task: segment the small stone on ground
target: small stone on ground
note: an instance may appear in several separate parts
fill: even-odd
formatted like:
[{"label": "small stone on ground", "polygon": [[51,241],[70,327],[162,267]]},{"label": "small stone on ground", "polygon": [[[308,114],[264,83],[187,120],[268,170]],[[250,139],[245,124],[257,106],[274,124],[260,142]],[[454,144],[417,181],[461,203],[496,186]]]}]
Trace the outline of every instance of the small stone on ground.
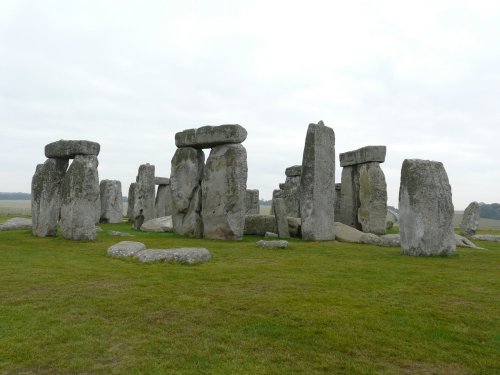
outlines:
[{"label": "small stone on ground", "polygon": [[288,246],[288,241],[284,240],[279,240],[269,241],[261,240],[256,243],[258,247],[269,248],[287,248]]}]

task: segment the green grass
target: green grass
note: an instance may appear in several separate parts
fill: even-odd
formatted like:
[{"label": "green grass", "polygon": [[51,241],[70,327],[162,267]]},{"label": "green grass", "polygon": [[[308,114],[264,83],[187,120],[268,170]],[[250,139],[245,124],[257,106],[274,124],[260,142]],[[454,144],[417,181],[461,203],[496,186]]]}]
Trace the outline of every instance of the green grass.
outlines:
[{"label": "green grass", "polygon": [[[102,225],[104,229],[95,242],[74,242],[58,238],[35,238],[26,230],[0,232],[0,373],[7,374],[378,374],[495,374],[500,369],[500,277],[500,244],[480,242],[488,251],[459,249],[457,257],[417,258],[400,255],[399,249],[332,242],[315,243],[292,240],[288,250],[263,250],[254,246],[259,237],[246,237],[242,242],[188,239],[169,234],[132,232],[127,223]],[[106,248],[119,241],[132,239],[107,236],[106,230],[130,231],[150,248],[196,246],[207,247],[213,253],[213,261],[200,265],[142,264],[133,260],[112,259],[106,255]]]}]

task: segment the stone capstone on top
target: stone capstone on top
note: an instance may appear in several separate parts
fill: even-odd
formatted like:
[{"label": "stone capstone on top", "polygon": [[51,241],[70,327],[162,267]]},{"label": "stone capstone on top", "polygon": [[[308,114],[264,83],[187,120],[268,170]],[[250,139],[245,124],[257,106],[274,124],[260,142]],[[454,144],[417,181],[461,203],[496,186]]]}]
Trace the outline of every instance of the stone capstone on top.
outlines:
[{"label": "stone capstone on top", "polygon": [[155,185],[169,185],[170,183],[170,178],[164,177],[155,177]]},{"label": "stone capstone on top", "polygon": [[355,150],[339,154],[340,164],[341,167],[349,166],[371,162],[377,162],[382,163],[385,161],[386,153],[386,146],[365,146],[365,147]]},{"label": "stone capstone on top", "polygon": [[195,129],[189,129],[175,134],[175,143],[177,147],[192,147],[200,149],[205,148],[213,148],[213,147],[226,144],[241,143],[246,139],[247,135],[246,129],[239,125],[235,124],[234,125],[228,124],[229,125],[211,126],[206,126]]},{"label": "stone capstone on top", "polygon": [[285,173],[286,177],[292,177],[301,176],[302,170],[302,166],[300,165],[295,165],[285,169]]},{"label": "stone capstone on top", "polygon": [[99,143],[83,140],[58,140],[60,141],[53,142],[45,146],[45,154],[47,158],[51,158],[72,159],[77,155],[88,155],[97,156],[100,151],[100,147]]}]

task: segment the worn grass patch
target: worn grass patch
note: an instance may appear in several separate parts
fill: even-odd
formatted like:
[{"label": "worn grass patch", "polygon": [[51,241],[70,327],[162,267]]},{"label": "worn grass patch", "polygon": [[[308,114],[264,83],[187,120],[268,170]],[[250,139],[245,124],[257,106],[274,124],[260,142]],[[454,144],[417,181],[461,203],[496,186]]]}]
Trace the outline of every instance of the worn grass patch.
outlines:
[{"label": "worn grass patch", "polygon": [[[0,373],[53,374],[81,373],[104,374],[347,374],[494,374],[500,367],[500,300],[500,244],[481,242],[488,250],[459,249],[459,257],[417,258],[400,255],[399,249],[332,242],[291,241],[288,250],[263,250],[254,246],[259,237],[247,237],[241,242],[187,239],[170,234],[133,232],[126,223],[101,225],[104,230],[95,242],[74,242],[57,238],[35,238],[26,230],[0,232]],[[143,241],[149,248],[196,246],[208,248],[214,254],[211,262],[195,266],[160,264],[142,264],[136,261],[114,259],[106,256],[106,248],[123,239]],[[109,237],[106,230],[120,230],[136,234],[135,238]]]}]

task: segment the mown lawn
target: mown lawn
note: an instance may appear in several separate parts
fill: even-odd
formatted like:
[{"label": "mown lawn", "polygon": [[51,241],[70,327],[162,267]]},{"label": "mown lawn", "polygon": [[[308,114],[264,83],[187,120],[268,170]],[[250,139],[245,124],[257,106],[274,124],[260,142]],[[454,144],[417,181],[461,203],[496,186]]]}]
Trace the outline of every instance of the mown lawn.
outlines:
[{"label": "mown lawn", "polygon": [[105,249],[124,238],[107,236],[107,229],[130,231],[128,224],[108,224],[95,242],[80,243],[56,238],[34,238],[28,230],[0,232],[0,373],[7,374],[402,374],[497,374],[500,367],[500,244],[476,242],[489,250],[459,249],[458,257],[416,258],[399,255],[399,249],[331,242],[320,243],[292,241],[288,250],[263,250],[254,246],[259,237],[248,236],[241,242],[230,242],[188,239],[169,234],[137,233],[134,239],[143,242],[150,248],[197,246],[208,248],[214,254],[211,262],[201,265],[142,264],[133,260],[121,260],[108,257]]}]

